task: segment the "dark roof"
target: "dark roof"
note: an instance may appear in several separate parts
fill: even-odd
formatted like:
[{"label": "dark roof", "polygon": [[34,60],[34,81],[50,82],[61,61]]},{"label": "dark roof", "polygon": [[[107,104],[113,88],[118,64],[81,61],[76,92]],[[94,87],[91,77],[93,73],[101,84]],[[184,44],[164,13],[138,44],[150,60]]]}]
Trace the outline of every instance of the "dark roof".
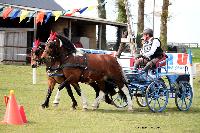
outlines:
[{"label": "dark roof", "polygon": [[14,5],[28,7],[43,9],[52,10],[65,10],[53,0],[0,0],[0,3],[5,4]]}]

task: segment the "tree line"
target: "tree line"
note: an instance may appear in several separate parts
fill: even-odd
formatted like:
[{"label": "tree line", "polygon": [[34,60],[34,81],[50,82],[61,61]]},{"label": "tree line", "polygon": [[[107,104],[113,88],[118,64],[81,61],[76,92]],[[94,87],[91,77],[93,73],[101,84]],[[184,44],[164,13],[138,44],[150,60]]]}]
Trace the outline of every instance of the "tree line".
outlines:
[{"label": "tree line", "polygon": [[[163,0],[162,10],[161,14],[160,23],[160,39],[162,44],[162,48],[165,50],[167,50],[167,30],[168,12],[168,8],[170,4],[171,4],[169,0]],[[136,42],[137,44],[141,44],[140,40],[142,31],[144,30],[144,18],[145,4],[145,0],[138,0],[138,10],[137,27]],[[127,0],[115,0],[116,4],[116,7],[118,11],[118,15],[116,19],[117,22],[127,23],[127,18],[125,6],[125,1]],[[101,40],[102,45],[102,49],[106,49],[106,25],[102,25]],[[105,4],[102,6],[98,6],[98,17],[105,19],[106,19],[106,13]],[[118,31],[117,34],[117,42],[119,42],[121,38],[121,31]],[[104,2],[106,0],[98,0],[98,2],[99,4]],[[98,34],[100,34],[100,33],[98,29]],[[118,47],[117,45],[116,50]],[[100,28],[101,27],[97,28],[100,29]],[[120,30],[119,27],[118,30]],[[137,46],[140,47],[140,45]],[[153,3],[153,0],[152,1]]]}]

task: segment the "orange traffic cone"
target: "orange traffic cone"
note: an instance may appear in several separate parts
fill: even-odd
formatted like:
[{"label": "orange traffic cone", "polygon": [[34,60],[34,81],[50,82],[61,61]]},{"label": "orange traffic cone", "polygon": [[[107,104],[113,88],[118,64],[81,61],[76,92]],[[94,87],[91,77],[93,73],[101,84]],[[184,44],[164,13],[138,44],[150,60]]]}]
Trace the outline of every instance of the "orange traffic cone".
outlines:
[{"label": "orange traffic cone", "polygon": [[21,117],[24,123],[27,123],[27,119],[24,111],[24,108],[21,104],[19,107],[19,112],[20,110]]},{"label": "orange traffic cone", "polygon": [[6,114],[5,112],[4,120],[2,122],[6,124],[20,125],[24,124],[24,123],[21,116],[18,106],[17,101],[16,103],[16,99],[14,95],[14,91],[12,90],[11,89],[9,98],[8,103],[6,109]]}]

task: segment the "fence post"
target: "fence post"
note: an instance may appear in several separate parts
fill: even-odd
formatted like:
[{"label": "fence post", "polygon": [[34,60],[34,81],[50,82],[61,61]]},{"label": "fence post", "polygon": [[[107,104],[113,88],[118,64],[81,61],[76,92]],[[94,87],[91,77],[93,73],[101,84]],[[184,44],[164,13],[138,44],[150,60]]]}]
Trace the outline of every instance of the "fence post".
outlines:
[{"label": "fence post", "polygon": [[33,68],[32,76],[34,77],[32,77],[33,83],[34,84],[36,84],[36,68]]},{"label": "fence post", "polygon": [[193,66],[192,61],[192,54],[191,49],[188,49],[189,59],[189,68],[190,80],[190,84],[193,90],[193,94],[194,93],[193,82],[193,73],[192,64]]}]

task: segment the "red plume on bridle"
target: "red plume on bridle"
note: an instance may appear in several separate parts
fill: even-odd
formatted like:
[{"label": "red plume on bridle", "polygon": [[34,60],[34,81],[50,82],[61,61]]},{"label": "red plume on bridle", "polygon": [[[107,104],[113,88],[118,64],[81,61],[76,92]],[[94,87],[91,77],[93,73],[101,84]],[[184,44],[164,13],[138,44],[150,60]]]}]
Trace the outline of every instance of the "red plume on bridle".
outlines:
[{"label": "red plume on bridle", "polygon": [[57,33],[55,32],[53,32],[51,31],[49,39],[51,41],[55,41],[56,39],[56,37]]},{"label": "red plume on bridle", "polygon": [[34,43],[34,47],[37,48],[40,44],[40,40],[38,39],[39,40],[35,39]]}]

